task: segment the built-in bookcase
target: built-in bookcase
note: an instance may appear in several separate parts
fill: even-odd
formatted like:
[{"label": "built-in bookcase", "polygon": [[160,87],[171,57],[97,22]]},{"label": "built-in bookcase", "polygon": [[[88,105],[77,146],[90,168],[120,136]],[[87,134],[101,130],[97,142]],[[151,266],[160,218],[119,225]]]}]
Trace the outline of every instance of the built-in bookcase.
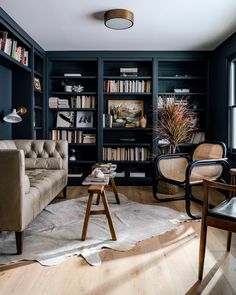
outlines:
[{"label": "built-in bookcase", "polygon": [[62,139],[68,140],[69,150],[69,184],[80,183],[83,177],[91,171],[91,165],[98,161],[98,148],[97,144],[98,134],[98,110],[97,79],[97,59],[69,60],[58,60],[50,59],[48,62],[48,98],[47,102],[48,110],[48,137],[55,140]]},{"label": "built-in bookcase", "polygon": [[[152,59],[132,59],[128,60],[114,59],[106,59],[103,65],[104,70],[103,83],[103,112],[104,116],[108,115],[112,116],[112,122],[103,124],[103,151],[102,160],[106,162],[118,163],[117,171],[121,177],[117,177],[118,183],[131,183],[136,181],[145,180],[150,176],[150,168],[152,153],[152,134],[153,118],[152,114],[153,96],[153,77],[152,72],[153,66]],[[146,119],[146,126],[141,128],[139,121],[144,115]],[[140,107],[142,113],[140,117]],[[133,176],[136,176],[134,180]]]}]

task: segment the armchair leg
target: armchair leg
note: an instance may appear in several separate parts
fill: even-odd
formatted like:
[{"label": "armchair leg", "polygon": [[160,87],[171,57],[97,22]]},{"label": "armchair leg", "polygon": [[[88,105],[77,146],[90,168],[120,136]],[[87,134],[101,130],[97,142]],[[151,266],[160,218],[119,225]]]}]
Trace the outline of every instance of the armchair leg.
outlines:
[{"label": "armchair leg", "polygon": [[185,200],[186,212],[189,217],[193,219],[200,219],[201,217],[197,215],[192,215],[190,208],[191,206],[191,187],[187,182],[185,189]]},{"label": "armchair leg", "polygon": [[67,186],[65,186],[63,190],[63,198],[65,198],[66,200],[67,196]]},{"label": "armchair leg", "polygon": [[227,251],[230,251],[231,245],[232,232],[228,232],[227,241]]},{"label": "armchair leg", "polygon": [[23,250],[23,238],[24,236],[23,231],[21,232],[15,232],[15,236],[16,242],[17,253],[18,255],[22,254]]},{"label": "armchair leg", "polygon": [[202,221],[201,230],[200,242],[199,257],[199,266],[198,279],[201,280],[202,280],[204,264],[205,254],[206,245],[207,227],[205,224],[205,222],[203,223]]}]

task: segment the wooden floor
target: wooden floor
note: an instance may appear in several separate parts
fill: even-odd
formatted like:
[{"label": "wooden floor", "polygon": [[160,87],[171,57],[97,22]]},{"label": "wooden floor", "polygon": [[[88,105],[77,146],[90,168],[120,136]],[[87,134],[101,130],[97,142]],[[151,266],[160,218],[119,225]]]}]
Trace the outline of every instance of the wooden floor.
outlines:
[{"label": "wooden floor", "polygon": [[[14,295],[81,295],[131,295],[135,294],[144,295],[199,294],[236,294],[236,235],[233,236],[231,253],[226,253],[226,233],[216,229],[209,229],[208,236],[206,257],[203,280],[200,284],[197,279],[200,222],[190,222],[181,225],[175,230],[157,237],[151,238],[139,243],[130,251],[122,252],[106,249],[101,252],[102,266],[94,267],[90,266],[80,257],[72,257],[62,264],[52,267],[44,267],[35,262],[22,262],[6,266],[0,266],[0,295]],[[160,205],[153,199],[150,187],[118,187],[119,192],[123,193],[130,199],[147,204]],[[80,197],[85,191],[87,187],[72,187],[68,191],[69,198]],[[162,203],[161,205],[171,207],[180,211],[184,210],[183,200],[174,202]],[[201,206],[194,204],[194,211],[199,211]]]}]

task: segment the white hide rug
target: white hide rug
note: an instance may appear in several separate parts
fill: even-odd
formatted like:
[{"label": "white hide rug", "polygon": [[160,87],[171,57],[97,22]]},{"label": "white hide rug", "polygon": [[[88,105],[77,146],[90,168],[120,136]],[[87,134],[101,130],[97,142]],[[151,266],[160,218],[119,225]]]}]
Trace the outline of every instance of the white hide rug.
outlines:
[{"label": "white hide rug", "polygon": [[[112,241],[106,217],[103,215],[90,216],[87,233],[87,237],[85,241],[81,241],[81,236],[86,207],[88,198],[86,197],[63,201],[50,205],[44,210],[41,213],[24,232],[24,250],[22,255],[16,255],[15,233],[5,232],[0,233],[0,264],[6,264],[23,260],[37,260],[40,264],[49,266],[58,264],[64,261],[68,257],[74,255],[81,255],[90,265],[99,265],[101,262],[99,255],[100,248],[109,248],[120,251],[127,251],[134,247],[138,242],[154,236],[157,236],[177,228],[180,223],[190,219],[185,215],[166,207],[157,205],[148,205],[142,204],[128,200],[124,195],[119,194],[121,205],[116,204],[114,196],[112,192],[108,191],[107,195],[111,213],[117,237],[117,241]],[[102,208],[102,200],[99,206],[93,205],[93,209]]]}]

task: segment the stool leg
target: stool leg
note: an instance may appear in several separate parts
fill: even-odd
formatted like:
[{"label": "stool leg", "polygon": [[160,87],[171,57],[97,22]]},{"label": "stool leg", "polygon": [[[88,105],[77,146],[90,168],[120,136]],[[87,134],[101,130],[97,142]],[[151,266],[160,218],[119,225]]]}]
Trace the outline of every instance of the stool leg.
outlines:
[{"label": "stool leg", "polygon": [[121,204],[120,203],[119,197],[117,192],[115,183],[114,178],[111,178],[111,186],[113,190],[116,200],[117,204]]},{"label": "stool leg", "polygon": [[100,193],[98,193],[97,196],[96,205],[99,205],[100,201]]},{"label": "stool leg", "polygon": [[91,193],[89,194],[89,198],[88,200],[86,212],[83,226],[82,235],[81,239],[84,241],[86,238],[87,229],[90,215],[91,205],[92,205],[93,193]]},{"label": "stool leg", "polygon": [[115,231],[112,220],[110,212],[109,207],[105,193],[105,191],[103,191],[101,195],[104,207],[108,221],[109,226],[112,238],[112,240],[117,240],[116,234]]}]

